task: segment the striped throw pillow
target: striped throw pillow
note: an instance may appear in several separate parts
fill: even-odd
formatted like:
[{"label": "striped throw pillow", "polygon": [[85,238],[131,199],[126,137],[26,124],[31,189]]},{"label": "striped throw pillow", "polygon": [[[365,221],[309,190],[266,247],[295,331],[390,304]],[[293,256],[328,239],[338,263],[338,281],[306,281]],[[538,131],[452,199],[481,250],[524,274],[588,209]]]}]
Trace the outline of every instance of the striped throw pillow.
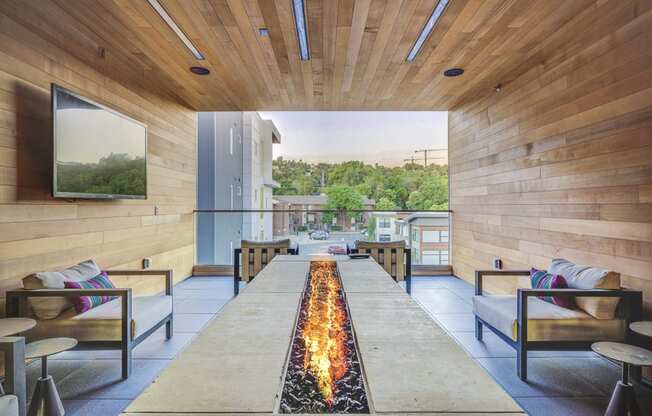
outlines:
[{"label": "striped throw pillow", "polygon": [[[108,277],[107,272],[101,272],[100,274],[88,280],[76,282],[72,281],[64,281],[65,288],[76,289],[103,289],[115,288],[115,286]],[[82,313],[100,305],[108,302],[116,298],[116,296],[80,296],[71,298],[77,312]]]},{"label": "striped throw pillow", "polygon": [[[533,268],[530,271],[530,276],[531,284],[533,289],[567,289],[568,286],[564,276],[551,274],[544,271]],[[538,298],[550,303],[566,308],[573,309],[575,306],[575,302],[573,297],[569,295],[555,296],[539,296]]]}]

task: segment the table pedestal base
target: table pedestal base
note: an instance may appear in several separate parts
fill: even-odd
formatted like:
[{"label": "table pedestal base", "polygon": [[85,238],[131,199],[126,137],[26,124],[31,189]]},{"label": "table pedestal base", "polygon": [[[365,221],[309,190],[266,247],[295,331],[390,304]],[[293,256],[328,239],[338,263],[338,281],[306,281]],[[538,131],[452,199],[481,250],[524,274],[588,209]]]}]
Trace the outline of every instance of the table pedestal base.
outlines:
[{"label": "table pedestal base", "polygon": [[640,416],[640,410],[636,401],[634,387],[630,384],[626,384],[621,381],[618,381],[615,388],[604,416]]},{"label": "table pedestal base", "polygon": [[29,407],[28,416],[64,416],[65,412],[53,379],[50,375],[46,377],[40,377],[37,381],[36,388]]}]

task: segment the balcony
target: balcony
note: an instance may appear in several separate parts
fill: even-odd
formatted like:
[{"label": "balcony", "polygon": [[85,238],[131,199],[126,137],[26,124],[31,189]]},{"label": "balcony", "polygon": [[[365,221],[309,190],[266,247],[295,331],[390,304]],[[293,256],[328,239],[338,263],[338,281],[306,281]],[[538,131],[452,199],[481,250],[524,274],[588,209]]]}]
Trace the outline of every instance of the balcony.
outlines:
[{"label": "balcony", "polygon": [[[50,394],[55,386],[67,415],[279,413],[283,392],[315,385],[313,408],[336,410],[350,376],[359,388],[361,371],[370,413],[478,413],[600,415],[607,411],[613,393],[636,398],[642,415],[652,409],[650,355],[652,338],[644,335],[652,315],[652,65],[650,51],[652,4],[646,0],[505,1],[423,0],[116,1],[4,0],[0,2],[0,299],[3,303],[0,344],[0,412],[25,414],[38,384]],[[259,115],[261,111],[446,111],[448,212],[381,210],[371,196],[355,214],[341,209],[326,216],[319,191],[304,193],[302,200],[279,198],[268,156],[286,137],[282,127]],[[284,389],[291,348],[308,321],[318,335],[314,345],[348,342],[337,354],[323,354],[325,367],[293,364],[305,381]],[[266,251],[243,261],[242,240],[279,242],[287,237],[299,255]],[[355,241],[366,242],[369,258],[351,259],[341,251],[354,249]],[[308,280],[314,262],[329,262],[320,285]],[[417,149],[426,169],[440,138]],[[205,145],[201,132],[212,128],[226,139]],[[364,148],[368,157],[386,149],[372,137]],[[202,172],[199,164],[218,155],[225,159]],[[404,144],[411,136],[401,128],[391,133]],[[335,125],[321,127],[335,139]],[[233,275],[237,262],[248,275]],[[302,319],[311,312],[324,320]]]}]

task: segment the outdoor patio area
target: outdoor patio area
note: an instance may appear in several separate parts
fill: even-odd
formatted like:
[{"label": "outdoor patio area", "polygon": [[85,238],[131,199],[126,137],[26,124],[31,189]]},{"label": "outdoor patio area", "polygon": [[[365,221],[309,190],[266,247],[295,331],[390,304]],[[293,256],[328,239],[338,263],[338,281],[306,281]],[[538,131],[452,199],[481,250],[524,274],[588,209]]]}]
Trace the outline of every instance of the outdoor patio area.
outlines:
[{"label": "outdoor patio area", "polygon": [[[531,352],[529,379],[527,383],[520,381],[515,372],[515,351],[486,329],[484,343],[475,340],[471,300],[474,290],[472,285],[453,276],[419,276],[412,279],[412,295],[440,326],[448,332],[499,384],[530,415],[603,415],[614,385],[620,376],[620,368],[591,352]],[[163,328],[134,350],[134,374],[127,380],[120,380],[119,351],[77,351],[61,353],[51,358],[50,370],[57,383],[67,414],[73,416],[91,415],[104,416],[119,415],[171,362],[192,340],[232,297],[232,276],[203,276],[191,278],[175,286],[175,334],[171,341],[166,341]],[[652,408],[652,390],[637,385],[638,400],[642,409]],[[38,364],[28,367],[29,398],[40,370]],[[447,380],[432,380],[434,386]],[[221,376],[216,368],[216,377]]]}]

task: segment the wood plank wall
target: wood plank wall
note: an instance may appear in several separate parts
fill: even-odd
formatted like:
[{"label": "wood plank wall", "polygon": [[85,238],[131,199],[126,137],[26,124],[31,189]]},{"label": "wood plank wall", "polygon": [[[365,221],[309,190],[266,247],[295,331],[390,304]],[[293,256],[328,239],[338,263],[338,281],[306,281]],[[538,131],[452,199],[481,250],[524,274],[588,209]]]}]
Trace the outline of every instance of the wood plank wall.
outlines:
[{"label": "wood plank wall", "polygon": [[[0,296],[7,289],[19,287],[21,278],[35,271],[58,269],[92,257],[104,268],[140,268],[142,257],[152,257],[152,268],[174,268],[176,281],[191,275],[194,260],[194,220],[192,212],[196,199],[196,113],[169,98],[152,94],[137,85],[126,86],[116,82],[78,60],[52,43],[45,26],[16,20],[15,16],[0,15]],[[52,153],[50,87],[52,81],[117,110],[148,125],[148,199],[143,201],[76,201],[54,200],[50,197]],[[132,283],[143,292],[159,290],[164,287],[151,278]]]},{"label": "wood plank wall", "polygon": [[[540,61],[518,74],[504,74],[512,79],[497,92],[489,90],[485,96],[454,109],[449,116],[449,137],[451,188],[451,205],[453,212],[452,260],[455,274],[472,282],[475,269],[490,269],[492,258],[502,257],[505,269],[546,268],[551,258],[560,257],[621,272],[623,286],[643,290],[648,316],[652,310],[652,48],[652,2],[623,1],[607,4],[600,2],[576,16],[540,45]],[[496,292],[512,291],[517,282],[505,281],[501,284],[494,279],[490,289]]]}]

